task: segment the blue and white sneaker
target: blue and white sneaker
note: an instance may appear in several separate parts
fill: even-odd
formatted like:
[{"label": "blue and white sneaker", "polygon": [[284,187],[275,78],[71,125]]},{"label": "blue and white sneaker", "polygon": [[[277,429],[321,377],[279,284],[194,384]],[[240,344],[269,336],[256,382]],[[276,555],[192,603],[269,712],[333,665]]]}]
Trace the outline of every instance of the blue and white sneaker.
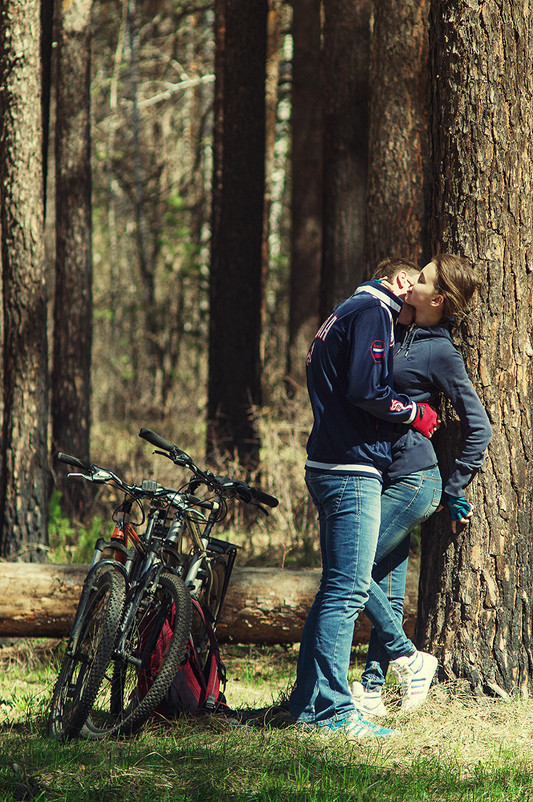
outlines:
[{"label": "blue and white sneaker", "polygon": [[437,658],[425,652],[415,651],[412,655],[400,657],[390,662],[390,666],[396,675],[399,682],[402,700],[401,711],[408,712],[420,706],[426,698],[438,665]]},{"label": "blue and white sneaker", "polygon": [[363,686],[362,682],[354,681],[351,687],[352,700],[357,710],[364,716],[368,718],[387,716],[388,712],[382,700],[381,694],[382,690],[382,686],[372,689]]},{"label": "blue and white sneaker", "polygon": [[326,734],[336,733],[345,735],[348,740],[357,740],[366,738],[383,737],[388,737],[396,734],[396,730],[379,726],[365,720],[358,711],[356,711],[345,719],[324,724],[319,728]]}]

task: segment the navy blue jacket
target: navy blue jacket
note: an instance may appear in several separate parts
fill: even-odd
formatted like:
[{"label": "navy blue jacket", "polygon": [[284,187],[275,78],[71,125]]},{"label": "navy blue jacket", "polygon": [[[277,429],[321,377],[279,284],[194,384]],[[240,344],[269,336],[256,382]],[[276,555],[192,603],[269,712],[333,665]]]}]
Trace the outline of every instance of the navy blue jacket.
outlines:
[{"label": "navy blue jacket", "polygon": [[[414,324],[408,328],[399,325],[397,330],[394,360],[394,386],[400,392],[408,392],[416,402],[429,402],[435,409],[438,405],[440,392],[444,394],[451,402],[457,413],[463,429],[463,437],[458,456],[449,475],[445,480],[444,491],[453,496],[463,496],[465,488],[483,461],[486,448],[491,440],[492,432],[488,417],[466,372],[463,360],[453,344],[449,331],[445,326],[420,327]],[[392,449],[393,461],[387,476],[393,480],[438,463],[432,442],[410,427],[397,426]]]},{"label": "navy blue jacket", "polygon": [[308,458],[306,464],[308,468],[352,473],[356,475],[380,475],[391,463],[391,440],[394,433],[393,422],[411,422],[417,413],[416,404],[404,394],[395,392],[392,387],[393,363],[394,326],[402,305],[396,296],[377,281],[362,284],[353,295],[338,306],[317,332],[307,356],[307,384],[314,417],[314,423],[307,445]]}]

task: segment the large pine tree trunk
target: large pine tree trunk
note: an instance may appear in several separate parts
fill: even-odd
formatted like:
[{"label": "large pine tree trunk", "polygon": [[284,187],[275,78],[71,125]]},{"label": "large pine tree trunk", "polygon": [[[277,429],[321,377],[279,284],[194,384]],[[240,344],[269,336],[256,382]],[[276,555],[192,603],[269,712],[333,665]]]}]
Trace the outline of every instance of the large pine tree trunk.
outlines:
[{"label": "large pine tree trunk", "polygon": [[[92,324],[91,194],[90,143],[90,16],[92,0],[78,0],[69,4],[60,4],[57,11],[57,94],[55,139],[56,145],[56,276],[54,318],[54,355],[52,381],[52,447],[54,452],[61,450],[84,459],[89,459],[90,419],[90,381]],[[80,512],[84,495],[76,482],[63,482],[61,486],[66,509],[71,513]]]},{"label": "large pine tree trunk", "polygon": [[42,109],[42,162],[44,210],[45,218],[47,209],[47,185],[48,169],[50,122],[50,109],[52,78],[52,57],[54,42],[54,0],[41,0],[41,57],[42,91],[41,105]]},{"label": "large pine tree trunk", "polygon": [[261,401],[260,331],[262,282],[261,269],[265,159],[265,73],[267,0],[216,0],[216,89],[212,239],[210,289],[209,377],[208,382],[208,457],[215,462],[220,457],[237,456],[242,465],[256,466],[259,455],[259,437],[250,410]]},{"label": "large pine tree trunk", "polygon": [[429,144],[428,119],[428,22],[429,0],[376,0],[374,7],[374,23],[371,47],[370,78],[370,116],[368,198],[366,228],[366,258],[367,272],[371,272],[382,258],[399,255],[416,263],[428,261],[426,191]]},{"label": "large pine tree trunk", "polygon": [[284,10],[282,0],[269,0],[269,8],[267,18],[267,31],[265,77],[265,164],[262,253],[261,317],[260,348],[260,360],[264,365],[268,343],[268,337],[266,329],[267,317],[267,290],[271,264],[270,249],[271,217],[275,184],[275,150],[277,130],[278,90],[282,52]]},{"label": "large pine tree trunk", "polygon": [[[440,513],[429,522],[423,540],[418,635],[421,643],[437,653],[446,678],[467,678],[476,692],[531,692],[533,672],[532,633],[533,618],[532,503],[531,499],[533,438],[531,412],[533,351],[531,337],[533,228],[531,194],[533,171],[532,106],[533,20],[527,6],[507,0],[497,4],[444,3],[432,0],[430,23],[430,48],[432,71],[433,211],[434,243],[451,252],[461,252],[475,261],[482,286],[475,310],[462,333],[468,368],[493,424],[493,440],[484,466],[466,493],[476,509],[471,524],[454,537],[446,514]],[[454,434],[449,425],[439,445],[443,462],[452,458]]]},{"label": "large pine tree trunk", "polygon": [[319,325],[319,308],[322,243],[322,106],[317,88],[320,82],[321,69],[320,48],[321,33],[320,0],[293,0],[293,62],[291,119],[292,149],[291,246],[289,333],[287,361],[288,392],[296,385],[305,385],[305,353]]},{"label": "large pine tree trunk", "polygon": [[32,0],[5,0],[0,7],[0,119],[2,128],[0,139],[0,199],[4,327],[3,360],[4,367],[3,382],[4,412],[1,451],[0,510],[0,557],[21,558],[32,561],[44,560],[47,540],[47,418],[48,409],[47,318],[44,268],[40,43],[40,5]]},{"label": "large pine tree trunk", "polygon": [[364,275],[364,235],[366,200],[368,150],[368,90],[370,34],[370,0],[324,0],[323,50],[324,54],[323,100],[324,104],[324,201],[323,258],[321,292],[321,318],[325,318],[336,304],[352,292]]}]

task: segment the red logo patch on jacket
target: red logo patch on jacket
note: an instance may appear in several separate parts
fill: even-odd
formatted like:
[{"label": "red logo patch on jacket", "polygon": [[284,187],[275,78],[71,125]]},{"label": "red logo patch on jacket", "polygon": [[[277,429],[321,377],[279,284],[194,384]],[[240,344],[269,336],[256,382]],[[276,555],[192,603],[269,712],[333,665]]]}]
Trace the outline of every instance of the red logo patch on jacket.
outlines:
[{"label": "red logo patch on jacket", "polygon": [[372,357],[375,362],[379,362],[383,360],[385,355],[386,349],[385,343],[380,340],[376,340],[371,344],[370,348],[370,352]]}]

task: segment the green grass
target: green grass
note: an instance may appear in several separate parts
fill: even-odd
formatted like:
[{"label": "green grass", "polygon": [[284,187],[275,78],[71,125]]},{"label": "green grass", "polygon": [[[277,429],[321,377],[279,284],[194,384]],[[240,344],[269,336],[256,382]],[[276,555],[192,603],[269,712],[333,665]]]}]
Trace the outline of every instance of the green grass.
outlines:
[{"label": "green grass", "polygon": [[48,560],[53,563],[89,563],[92,557],[96,540],[100,537],[110,537],[113,530],[113,523],[111,519],[104,522],[100,516],[94,516],[87,527],[81,526],[75,527],[72,523],[63,513],[61,506],[61,492],[56,488],[52,492],[49,502],[49,509],[48,532],[49,545]]},{"label": "green grass", "polygon": [[325,738],[315,733],[303,733],[288,723],[283,715],[274,717],[272,724],[264,726],[266,708],[279,700],[293,680],[297,648],[223,646],[223,656],[228,672],[227,700],[233,707],[252,708],[257,714],[253,725],[235,727],[220,719],[180,720],[164,726],[152,724],[134,738],[97,743],[78,741],[60,744],[46,736],[46,714],[57,666],[57,643],[51,641],[21,642],[0,649],[0,800],[37,799],[43,801],[94,802],[176,800],[310,800],[380,802],[400,800],[485,800],[503,802],[533,800],[533,703],[517,700],[508,702],[470,698],[459,685],[434,686],[425,705],[407,718],[394,711],[398,694],[395,685],[387,686],[387,702],[393,712],[387,723],[396,728],[398,734],[390,739],[350,744],[337,737]]}]

